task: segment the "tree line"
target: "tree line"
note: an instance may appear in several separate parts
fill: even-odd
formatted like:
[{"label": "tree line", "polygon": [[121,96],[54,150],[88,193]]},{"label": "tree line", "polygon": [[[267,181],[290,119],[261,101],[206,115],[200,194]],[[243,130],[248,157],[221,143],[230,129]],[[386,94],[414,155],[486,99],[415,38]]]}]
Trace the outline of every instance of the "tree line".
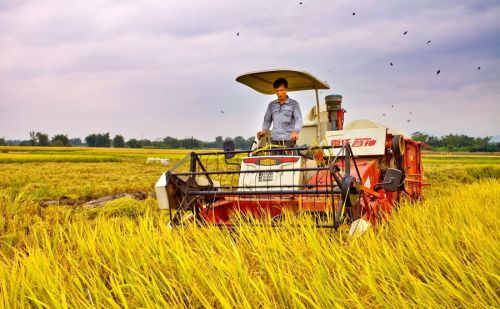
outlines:
[{"label": "tree line", "polygon": [[83,141],[79,138],[69,138],[64,134],[56,134],[51,139],[47,133],[31,131],[29,134],[30,138],[27,140],[6,140],[0,137],[0,146],[5,145],[34,146],[60,146],[58,147],[73,146],[102,147],[126,148],[157,148],[180,149],[222,148],[225,141],[233,140],[236,149],[249,149],[254,141],[254,137],[246,138],[239,136],[233,138],[227,137],[217,136],[214,141],[203,141],[193,137],[189,137],[178,139],[174,137],[168,136],[160,140],[153,141],[146,139],[137,139],[133,138],[126,141],[122,135],[115,135],[112,139],[109,132],[105,133],[93,133],[85,137]]},{"label": "tree line", "polygon": [[471,137],[461,134],[450,134],[440,137],[433,136],[422,132],[414,132],[411,137],[415,140],[423,142],[432,147],[432,150],[453,152],[457,151],[472,152],[500,152],[500,142],[491,142],[492,136],[482,138],[478,137]]},{"label": "tree line", "polygon": [[[126,141],[122,135],[115,135],[112,139],[109,133],[99,133],[89,134],[83,141],[79,138],[70,138],[65,134],[57,134],[50,138],[48,134],[41,132],[30,131],[28,140],[5,140],[5,138],[0,138],[0,146],[10,145],[31,146],[75,146],[129,148],[156,148],[179,149],[222,148],[224,141],[232,140],[237,149],[249,149],[254,141],[254,137],[245,138],[241,136],[237,136],[233,138],[218,136],[212,141],[204,141],[191,137],[179,139],[169,136],[159,140],[152,141],[147,139],[130,139]],[[477,152],[500,152],[500,143],[491,141],[492,137],[470,137],[466,135],[450,134],[440,137],[433,136],[422,132],[415,132],[411,135],[414,140],[421,141],[432,147],[432,150],[453,152],[454,151]]]}]

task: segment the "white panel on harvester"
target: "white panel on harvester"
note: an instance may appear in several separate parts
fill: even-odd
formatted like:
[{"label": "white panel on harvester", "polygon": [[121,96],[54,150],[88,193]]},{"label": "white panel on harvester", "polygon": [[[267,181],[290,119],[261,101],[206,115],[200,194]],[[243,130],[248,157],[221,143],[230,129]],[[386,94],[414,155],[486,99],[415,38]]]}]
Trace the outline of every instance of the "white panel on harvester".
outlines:
[{"label": "white panel on harvester", "polygon": [[[350,144],[355,156],[361,156],[384,155],[385,151],[386,132],[387,128],[367,128],[365,129],[353,129],[349,130],[327,131],[325,135],[325,138],[328,145],[337,146],[342,146],[348,143]],[[337,152],[334,148],[333,155],[337,154]],[[328,153],[325,152],[326,155],[332,155]]]}]

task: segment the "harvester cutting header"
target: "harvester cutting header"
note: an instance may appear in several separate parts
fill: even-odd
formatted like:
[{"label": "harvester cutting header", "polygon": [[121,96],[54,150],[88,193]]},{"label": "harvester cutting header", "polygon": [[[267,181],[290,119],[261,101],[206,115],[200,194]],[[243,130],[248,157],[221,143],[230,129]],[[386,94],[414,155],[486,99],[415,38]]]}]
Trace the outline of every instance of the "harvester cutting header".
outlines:
[{"label": "harvester cutting header", "polygon": [[235,150],[232,142],[225,142],[223,151],[209,152],[193,152],[177,163],[173,168],[161,175],[156,185],[156,191],[159,207],[170,210],[171,226],[187,221],[197,221],[226,226],[233,225],[235,216],[269,217],[279,221],[285,214],[302,213],[332,220],[318,220],[318,226],[338,228],[341,224],[361,223],[365,226],[369,223],[374,224],[387,217],[397,202],[404,198],[414,201],[422,198],[423,174],[421,158],[421,149],[424,144],[413,140],[402,132],[367,120],[357,120],[344,124],[345,110],[342,105],[342,96],[334,94],[325,97],[325,102],[321,105],[318,90],[330,89],[329,85],[306,72],[285,69],[253,72],[239,76],[235,80],[263,94],[274,94],[273,81],[284,77],[288,82],[287,92],[314,90],[316,99],[315,105],[304,116],[304,122],[296,146],[274,145],[271,140],[271,131],[266,134],[248,150]]}]

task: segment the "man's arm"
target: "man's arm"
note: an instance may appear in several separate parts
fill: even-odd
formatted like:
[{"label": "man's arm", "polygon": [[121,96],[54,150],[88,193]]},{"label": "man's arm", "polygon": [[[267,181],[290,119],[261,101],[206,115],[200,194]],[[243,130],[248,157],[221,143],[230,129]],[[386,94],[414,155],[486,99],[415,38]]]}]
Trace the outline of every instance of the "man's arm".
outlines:
[{"label": "man's arm", "polygon": [[271,104],[269,104],[265,114],[262,126],[262,131],[257,132],[257,136],[259,139],[266,134],[266,133],[270,128],[272,123],[272,119]]},{"label": "man's arm", "polygon": [[271,104],[269,104],[265,114],[262,126],[262,131],[267,131],[269,130],[271,126],[272,120]]},{"label": "man's arm", "polygon": [[297,141],[299,137],[299,133],[302,128],[303,124],[303,121],[299,104],[295,100],[295,103],[293,109],[293,116],[295,120],[295,123],[293,131],[290,135],[290,139],[295,142],[296,141]]},{"label": "man's arm", "polygon": [[295,119],[295,123],[294,130],[297,134],[298,133],[301,131],[303,124],[303,120],[299,104],[296,100],[295,102],[293,111],[293,115]]}]

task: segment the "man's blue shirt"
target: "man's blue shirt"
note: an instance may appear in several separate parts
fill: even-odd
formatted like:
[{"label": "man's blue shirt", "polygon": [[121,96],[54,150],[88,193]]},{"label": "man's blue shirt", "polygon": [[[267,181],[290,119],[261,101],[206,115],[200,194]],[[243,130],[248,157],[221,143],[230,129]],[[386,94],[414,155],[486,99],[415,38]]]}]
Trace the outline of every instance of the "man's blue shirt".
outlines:
[{"label": "man's blue shirt", "polygon": [[273,123],[272,135],[272,139],[276,141],[290,140],[290,134],[294,131],[299,133],[302,128],[303,120],[298,102],[288,97],[284,104],[280,104],[278,100],[275,100],[269,103],[267,110],[265,114],[262,129],[268,131]]}]

